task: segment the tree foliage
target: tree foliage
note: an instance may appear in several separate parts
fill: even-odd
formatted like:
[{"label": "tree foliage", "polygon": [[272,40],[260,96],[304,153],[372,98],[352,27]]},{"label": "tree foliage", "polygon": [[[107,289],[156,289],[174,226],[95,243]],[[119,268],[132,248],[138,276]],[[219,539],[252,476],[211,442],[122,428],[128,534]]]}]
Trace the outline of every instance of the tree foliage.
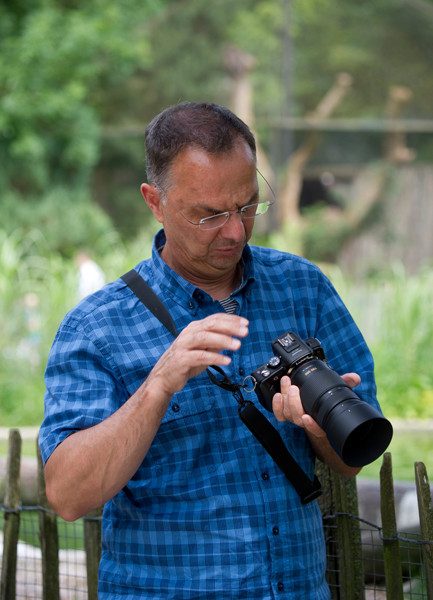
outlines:
[{"label": "tree foliage", "polygon": [[[433,27],[433,4],[432,0],[370,0],[358,4],[339,0],[222,0],[211,4],[206,0],[91,0],[11,0],[0,5],[0,192],[11,191],[18,202],[31,202],[36,209],[53,187],[91,194],[90,185],[98,165],[105,170],[93,192],[104,209],[128,232],[142,217],[136,185],[123,185],[127,170],[144,173],[142,140],[129,143],[131,131],[141,134],[148,120],[166,105],[186,99],[215,101],[230,105],[231,81],[224,64],[224,48],[232,44],[253,56],[257,64],[252,74],[257,128],[268,151],[272,140],[266,119],[284,115],[302,115],[314,108],[339,71],[349,72],[354,78],[353,90],[338,112],[350,116],[382,116],[389,85],[407,85],[415,95],[408,108],[408,116],[429,117],[431,112],[433,48],[430,41]],[[123,206],[130,196],[130,212],[127,220]],[[69,201],[62,208],[74,216],[73,204]],[[100,187],[103,175],[109,179],[109,185]]]},{"label": "tree foliage", "polygon": [[[107,3],[97,2],[35,2],[24,8],[24,3],[2,5],[0,16],[2,38],[0,60],[1,119],[0,123],[3,171],[3,184],[25,192],[46,190],[54,183],[82,184],[87,181],[90,173],[98,158],[98,132],[104,107],[109,103],[110,91],[123,83],[139,65],[146,62],[147,42],[137,31],[138,27],[134,21],[134,2]],[[134,43],[125,43],[125,33],[129,27]]]}]

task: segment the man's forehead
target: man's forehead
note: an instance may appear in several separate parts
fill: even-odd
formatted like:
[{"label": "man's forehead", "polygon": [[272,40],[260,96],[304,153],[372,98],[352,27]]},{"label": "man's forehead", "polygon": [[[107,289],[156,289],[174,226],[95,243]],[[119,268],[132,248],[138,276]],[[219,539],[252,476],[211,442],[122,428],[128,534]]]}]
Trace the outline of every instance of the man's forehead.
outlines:
[{"label": "man's forehead", "polygon": [[210,166],[215,163],[222,162],[229,160],[244,160],[255,163],[255,159],[250,147],[248,145],[243,139],[239,138],[231,147],[218,153],[211,153],[196,145],[191,145],[184,148],[178,153],[173,161],[173,166],[180,163],[189,162],[195,164],[199,167],[203,167]]}]

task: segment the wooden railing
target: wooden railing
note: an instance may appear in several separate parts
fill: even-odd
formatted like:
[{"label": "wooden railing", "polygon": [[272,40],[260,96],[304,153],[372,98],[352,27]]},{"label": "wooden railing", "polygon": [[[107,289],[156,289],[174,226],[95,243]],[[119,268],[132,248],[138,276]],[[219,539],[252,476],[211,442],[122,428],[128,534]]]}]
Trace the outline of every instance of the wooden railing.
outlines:
[{"label": "wooden railing", "polygon": [[[328,567],[327,577],[333,600],[364,600],[368,597],[376,598],[376,594],[368,596],[365,571],[366,549],[362,541],[362,529],[367,523],[359,515],[358,498],[356,480],[340,477],[321,464],[318,474],[325,492],[320,499],[327,547]],[[60,600],[58,516],[50,509],[46,498],[42,462],[39,453],[38,464],[39,497],[37,506],[29,507],[22,506],[20,500],[20,483],[21,437],[18,430],[11,430],[9,436],[8,458],[6,467],[4,500],[1,509],[4,515],[0,600],[15,600],[17,596],[17,552],[20,530],[20,517],[25,510],[37,511],[39,515],[39,533],[41,553],[40,570],[41,586],[37,597],[43,600]],[[433,511],[431,491],[425,466],[420,462],[415,463],[415,476],[420,526],[418,534],[409,540],[397,529],[396,508],[394,498],[394,485],[392,473],[391,454],[385,453],[380,474],[380,503],[381,525],[367,524],[377,530],[381,546],[381,559],[384,581],[381,588],[389,600],[401,600],[405,599],[404,578],[402,567],[402,546],[408,543],[417,545],[420,550],[422,575],[422,590],[417,592],[416,598],[433,600]],[[97,600],[97,577],[101,548],[101,511],[95,511],[84,519],[84,545],[86,557],[87,600]],[[73,590],[71,597],[77,597]]]}]

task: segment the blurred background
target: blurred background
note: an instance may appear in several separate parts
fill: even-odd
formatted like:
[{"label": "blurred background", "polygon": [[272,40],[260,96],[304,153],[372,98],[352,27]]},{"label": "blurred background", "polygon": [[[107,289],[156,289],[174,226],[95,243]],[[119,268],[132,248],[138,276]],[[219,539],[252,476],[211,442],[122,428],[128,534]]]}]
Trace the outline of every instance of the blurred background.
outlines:
[{"label": "blurred background", "polygon": [[[332,280],[358,322],[375,356],[380,403],[389,419],[433,419],[433,235],[433,43],[433,2],[429,0],[366,0],[360,4],[338,0],[114,0],[10,0],[0,6],[0,426],[39,426],[43,413],[43,374],[49,349],[61,319],[86,291],[79,277],[85,271],[98,285],[116,278],[148,256],[156,226],[138,190],[145,178],[144,129],[151,118],[168,105],[185,100],[212,101],[230,107],[253,128],[259,143],[259,168],[278,198],[265,223],[260,222],[253,242],[300,254],[319,264]],[[261,195],[270,193],[263,183]]]}]

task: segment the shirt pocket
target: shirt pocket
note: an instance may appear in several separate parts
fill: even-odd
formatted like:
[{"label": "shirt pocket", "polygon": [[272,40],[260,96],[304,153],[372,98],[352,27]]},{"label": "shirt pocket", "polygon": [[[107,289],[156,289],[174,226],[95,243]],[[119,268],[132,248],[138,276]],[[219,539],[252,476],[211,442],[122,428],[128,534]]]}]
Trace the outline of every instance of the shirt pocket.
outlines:
[{"label": "shirt pocket", "polygon": [[208,379],[205,373],[190,381],[184,389],[174,395],[144,461],[128,486],[130,492],[142,502],[150,503],[152,498],[182,494],[182,489],[188,489],[188,493],[202,489],[210,475],[215,472],[219,464],[220,451],[217,425],[214,413],[217,389]]}]

